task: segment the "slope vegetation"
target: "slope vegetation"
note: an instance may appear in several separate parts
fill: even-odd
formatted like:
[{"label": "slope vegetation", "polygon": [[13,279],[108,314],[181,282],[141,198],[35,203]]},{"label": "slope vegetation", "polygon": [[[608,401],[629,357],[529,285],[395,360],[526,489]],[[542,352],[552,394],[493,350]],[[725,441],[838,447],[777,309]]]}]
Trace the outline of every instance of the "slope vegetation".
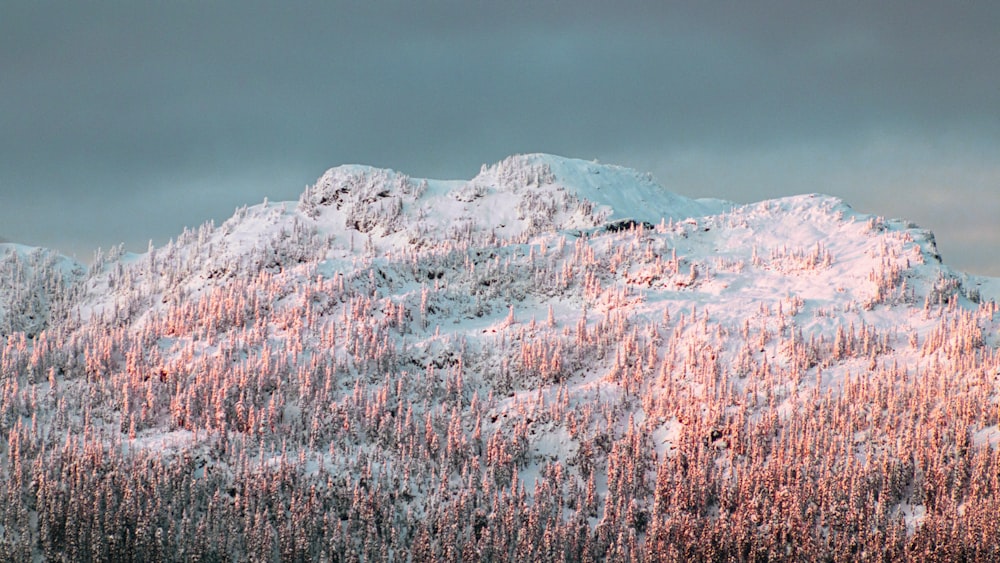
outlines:
[{"label": "slope vegetation", "polygon": [[359,166],[334,167],[298,200],[242,208],[220,227],[208,223],[140,256],[113,252],[87,270],[53,259],[3,280],[4,341],[0,359],[0,560],[144,560],[419,561],[442,560],[629,561],[998,558],[1000,493],[996,280],[967,277],[941,264],[931,234],[910,224],[857,213],[834,197],[807,195],[746,205],[678,197],[633,170],[544,155],[511,156],[468,181],[419,180],[391,171]]}]

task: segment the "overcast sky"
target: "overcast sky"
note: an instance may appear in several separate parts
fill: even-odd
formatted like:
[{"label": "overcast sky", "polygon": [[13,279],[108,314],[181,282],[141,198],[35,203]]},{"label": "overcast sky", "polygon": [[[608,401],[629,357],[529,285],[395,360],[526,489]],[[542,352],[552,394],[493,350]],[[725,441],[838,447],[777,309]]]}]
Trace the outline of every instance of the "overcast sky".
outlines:
[{"label": "overcast sky", "polygon": [[658,2],[647,4],[585,0],[561,2],[332,2],[172,1],[60,2],[4,0],[0,15],[0,238],[53,247],[87,262],[95,249],[125,242],[129,250],[144,251],[149,239],[160,245],[186,227],[227,218],[238,205],[294,198],[328,167],[353,162],[389,167],[423,178],[471,178],[483,164],[512,154],[541,151],[649,170],[666,188],[682,194],[747,202],[797,193],[823,192],[839,196],[859,210],[912,220],[935,231],[945,261],[969,272],[1000,274],[1000,2]]}]

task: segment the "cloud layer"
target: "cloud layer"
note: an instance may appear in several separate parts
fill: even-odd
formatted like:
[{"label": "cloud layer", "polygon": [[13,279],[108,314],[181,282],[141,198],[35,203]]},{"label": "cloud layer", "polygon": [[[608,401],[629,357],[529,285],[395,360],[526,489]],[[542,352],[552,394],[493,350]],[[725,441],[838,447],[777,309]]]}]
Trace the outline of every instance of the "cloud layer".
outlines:
[{"label": "cloud layer", "polygon": [[513,153],[541,151],[624,164],[652,171],[667,188],[688,195],[748,201],[803,192],[832,192],[863,211],[909,218],[936,231],[946,261],[966,270],[1000,275],[1000,231],[993,220],[1000,205],[1000,74],[994,71],[1000,56],[1000,10],[991,2],[954,8],[936,3],[839,3],[826,7],[794,2],[684,6],[609,5],[605,2],[417,3],[220,3],[18,3],[0,21],[0,233],[14,240],[60,248],[87,260],[95,247],[123,242],[137,251],[210,218],[222,219],[243,203],[293,198],[327,167],[351,161],[392,167],[420,177],[471,177],[481,165]]}]

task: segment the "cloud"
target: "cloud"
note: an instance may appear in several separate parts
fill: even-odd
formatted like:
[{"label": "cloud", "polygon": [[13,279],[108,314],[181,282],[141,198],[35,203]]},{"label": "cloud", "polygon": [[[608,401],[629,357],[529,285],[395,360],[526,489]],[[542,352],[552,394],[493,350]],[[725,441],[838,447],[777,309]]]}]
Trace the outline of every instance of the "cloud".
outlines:
[{"label": "cloud", "polygon": [[[612,5],[605,2],[268,3],[254,2],[89,3],[15,3],[0,20],[0,222],[14,239],[64,248],[110,245],[122,240],[138,250],[210,218],[221,220],[238,204],[293,196],[327,167],[350,161],[390,167],[421,177],[470,178],[480,165],[514,153],[541,151],[633,165],[666,178],[681,174],[687,189],[742,200],[808,185],[867,199],[870,193],[853,187],[873,182],[892,195],[870,202],[886,215],[925,214],[910,182],[889,182],[892,174],[908,174],[908,159],[941,171],[959,160],[932,150],[941,140],[953,154],[964,141],[975,150],[960,159],[967,175],[981,173],[987,190],[996,188],[990,165],[1000,146],[1000,75],[993,70],[1000,57],[999,7],[991,2],[954,7],[920,2],[841,3],[829,6],[791,2]],[[952,200],[970,202],[982,195],[962,180],[948,185]],[[875,149],[875,138],[904,142],[896,152]],[[927,171],[926,177],[951,181],[953,175]]]}]

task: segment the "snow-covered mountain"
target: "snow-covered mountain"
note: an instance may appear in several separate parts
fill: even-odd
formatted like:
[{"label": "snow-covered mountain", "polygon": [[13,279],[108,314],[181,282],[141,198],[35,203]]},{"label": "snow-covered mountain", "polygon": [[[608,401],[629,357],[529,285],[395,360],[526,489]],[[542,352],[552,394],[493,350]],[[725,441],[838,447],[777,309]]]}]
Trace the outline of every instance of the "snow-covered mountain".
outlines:
[{"label": "snow-covered mountain", "polygon": [[62,318],[70,314],[69,304],[75,297],[72,288],[84,277],[86,270],[80,265],[50,250],[25,246],[17,244],[0,242],[0,334],[8,334],[21,331],[31,337],[47,327],[52,318]]},{"label": "snow-covered mountain", "polygon": [[142,255],[110,252],[87,269],[41,250],[0,245],[0,332],[3,336],[0,458],[6,494],[0,501],[0,559],[84,559],[441,560],[622,560],[922,558],[929,553],[996,558],[1000,530],[992,521],[999,504],[997,280],[963,275],[941,263],[931,233],[906,222],[861,214],[831,196],[807,195],[744,205],[678,196],[630,169],[544,155],[510,156],[468,181],[420,180],[389,170],[346,165],[329,170],[297,200],[243,207],[220,227],[208,223]]}]

